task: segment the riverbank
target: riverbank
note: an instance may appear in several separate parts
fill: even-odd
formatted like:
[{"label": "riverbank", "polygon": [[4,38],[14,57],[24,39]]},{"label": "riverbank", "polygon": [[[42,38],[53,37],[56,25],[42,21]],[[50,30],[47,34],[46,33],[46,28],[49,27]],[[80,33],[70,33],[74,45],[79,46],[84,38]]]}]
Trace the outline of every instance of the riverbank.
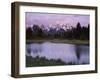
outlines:
[{"label": "riverbank", "polygon": [[45,57],[41,57],[37,56],[33,58],[30,56],[26,56],[26,67],[30,67],[43,66],[52,66],[65,65],[76,65],[76,64],[72,62],[66,63],[64,62],[60,59],[48,59]]},{"label": "riverbank", "polygon": [[89,40],[71,40],[59,39],[55,39],[49,40],[45,39],[41,39],[35,40],[37,39],[33,40],[26,40],[26,43],[39,43],[48,42],[59,43],[63,43],[72,44],[76,44],[79,45],[77,44],[81,45],[79,44],[84,45],[89,45]]}]

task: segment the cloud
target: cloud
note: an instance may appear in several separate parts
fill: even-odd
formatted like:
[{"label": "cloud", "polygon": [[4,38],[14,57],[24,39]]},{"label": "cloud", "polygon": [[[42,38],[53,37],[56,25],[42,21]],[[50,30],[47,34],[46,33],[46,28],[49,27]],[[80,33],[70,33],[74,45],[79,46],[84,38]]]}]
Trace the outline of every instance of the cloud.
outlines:
[{"label": "cloud", "polygon": [[49,25],[64,24],[69,24],[73,26],[76,26],[77,22],[80,22],[82,26],[85,26],[89,24],[90,22],[90,16],[89,15],[85,15],[73,14],[58,14],[44,13],[38,13],[30,12],[26,12],[25,15],[25,24],[28,26],[35,24],[42,25],[43,24],[45,26]]}]

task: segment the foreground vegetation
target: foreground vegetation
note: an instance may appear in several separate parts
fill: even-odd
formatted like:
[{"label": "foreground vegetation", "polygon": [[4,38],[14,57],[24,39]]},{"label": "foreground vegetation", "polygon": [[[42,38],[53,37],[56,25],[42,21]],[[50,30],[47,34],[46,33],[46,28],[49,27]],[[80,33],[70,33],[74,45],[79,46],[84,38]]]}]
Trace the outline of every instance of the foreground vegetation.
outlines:
[{"label": "foreground vegetation", "polygon": [[41,57],[37,56],[34,58],[33,58],[30,56],[26,56],[26,67],[30,67],[41,66],[50,66],[63,65],[75,65],[75,63],[71,63],[70,61],[70,63],[66,63],[64,62],[60,59],[54,60],[56,59],[50,59],[50,60],[44,57]]}]

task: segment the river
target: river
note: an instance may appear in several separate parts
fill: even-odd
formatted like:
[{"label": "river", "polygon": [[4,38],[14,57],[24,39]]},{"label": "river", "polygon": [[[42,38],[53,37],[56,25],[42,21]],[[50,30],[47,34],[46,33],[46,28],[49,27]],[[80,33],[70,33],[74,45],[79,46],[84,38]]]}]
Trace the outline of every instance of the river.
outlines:
[{"label": "river", "polygon": [[69,62],[77,64],[89,64],[89,45],[80,45],[74,44],[60,43],[45,42],[43,43],[34,43],[26,44],[26,55],[28,56],[32,56],[33,58],[37,56],[42,57],[46,57],[48,59],[56,59],[54,60],[60,59],[66,63],[70,63]]}]

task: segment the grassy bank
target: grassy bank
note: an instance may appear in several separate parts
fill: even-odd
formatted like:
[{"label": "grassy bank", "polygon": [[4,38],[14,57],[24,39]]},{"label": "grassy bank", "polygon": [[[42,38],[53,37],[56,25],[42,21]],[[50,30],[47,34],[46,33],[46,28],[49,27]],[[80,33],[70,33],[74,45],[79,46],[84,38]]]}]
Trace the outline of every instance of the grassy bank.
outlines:
[{"label": "grassy bank", "polygon": [[[67,64],[59,59],[57,60],[51,59],[46,59],[45,57],[41,57],[37,56],[38,57],[33,58],[30,56],[26,56],[26,67],[30,67],[41,66],[48,66],[61,65],[65,65]],[[71,64],[71,63],[70,62],[70,64]]]},{"label": "grassy bank", "polygon": [[74,44],[78,44],[89,45],[89,40],[71,40],[59,39],[54,39],[50,40],[46,39],[40,39],[36,40],[37,39],[33,40],[26,40],[26,43],[37,43],[50,42],[57,43],[61,43]]}]

